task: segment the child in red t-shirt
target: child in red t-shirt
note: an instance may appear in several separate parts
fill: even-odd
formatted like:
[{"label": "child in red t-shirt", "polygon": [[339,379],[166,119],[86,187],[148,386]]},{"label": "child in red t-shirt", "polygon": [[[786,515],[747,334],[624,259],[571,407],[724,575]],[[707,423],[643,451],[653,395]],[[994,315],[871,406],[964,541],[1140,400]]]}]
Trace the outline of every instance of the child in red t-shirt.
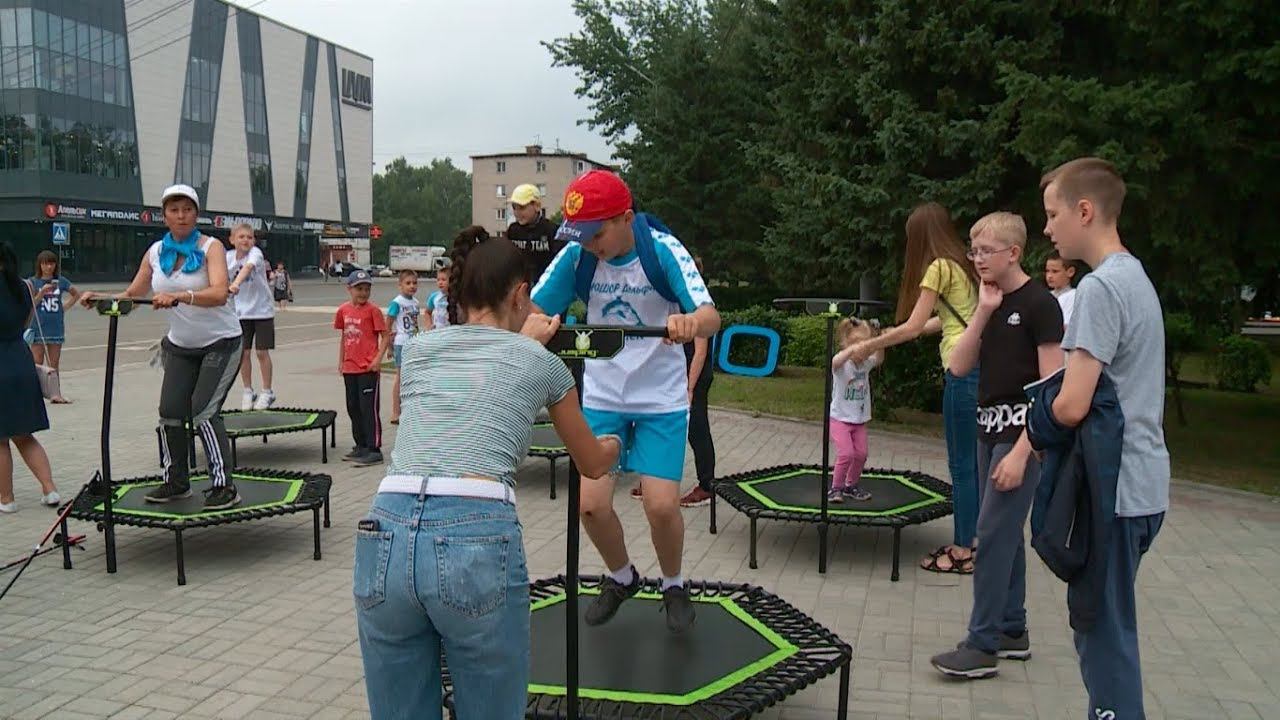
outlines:
[{"label": "child in red t-shirt", "polygon": [[343,331],[339,347],[339,370],[345,381],[347,410],[350,418],[355,445],[343,459],[361,467],[383,463],[381,451],[381,425],[379,413],[380,359],[384,353],[387,339],[386,325],[380,309],[370,302],[372,280],[368,273],[362,270],[351,273],[346,280],[351,300],[338,308],[333,327]]}]

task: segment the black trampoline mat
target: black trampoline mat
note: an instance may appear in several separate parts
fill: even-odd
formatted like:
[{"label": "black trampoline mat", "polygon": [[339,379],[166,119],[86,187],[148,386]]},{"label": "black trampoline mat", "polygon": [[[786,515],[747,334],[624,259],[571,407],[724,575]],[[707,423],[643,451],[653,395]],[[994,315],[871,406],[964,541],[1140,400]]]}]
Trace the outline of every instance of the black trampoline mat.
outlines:
[{"label": "black trampoline mat", "polygon": [[[695,597],[696,622],[687,634],[678,637],[667,631],[659,594],[642,593],[624,603],[611,621],[599,627],[588,627],[582,618],[596,591],[584,590],[579,605],[580,693],[582,697],[623,702],[675,705],[689,705],[710,698],[789,658],[799,650],[750,615],[730,598],[720,597],[702,601]],[[565,695],[566,648],[564,594],[534,603],[531,619],[532,638],[530,692],[551,695]]]},{"label": "black trampoline mat", "polygon": [[254,410],[226,413],[222,415],[228,434],[246,434],[265,431],[279,431],[311,427],[320,418],[318,413],[291,411]]},{"label": "black trampoline mat", "polygon": [[[276,479],[236,473],[231,477],[243,501],[234,507],[212,511],[205,511],[203,491],[211,488],[211,482],[207,476],[192,476],[192,497],[164,503],[147,503],[144,495],[162,483],[150,482],[121,485],[117,488],[113,506],[113,513],[169,519],[179,519],[195,517],[207,517],[290,503],[296,499],[304,483],[303,479]],[[105,506],[100,502],[94,510],[103,511]]]},{"label": "black trampoline mat", "polygon": [[[856,502],[846,498],[844,503],[828,503],[829,515],[874,516],[890,516],[903,514],[937,503],[947,503],[947,498],[903,476],[886,473],[863,473],[859,484],[871,493],[872,499],[862,502]],[[740,482],[741,488],[768,508],[798,512],[820,513],[822,501],[821,472],[816,470],[789,470],[776,475]]]},{"label": "black trampoline mat", "polygon": [[531,439],[530,450],[542,452],[566,452],[563,442],[556,432],[552,424],[548,422],[534,424]]}]

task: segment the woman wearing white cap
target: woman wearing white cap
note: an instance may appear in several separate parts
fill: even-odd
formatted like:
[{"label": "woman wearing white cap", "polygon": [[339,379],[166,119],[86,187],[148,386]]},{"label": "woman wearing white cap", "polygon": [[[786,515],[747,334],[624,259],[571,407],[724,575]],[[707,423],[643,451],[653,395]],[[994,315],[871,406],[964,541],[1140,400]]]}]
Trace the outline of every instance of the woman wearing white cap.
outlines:
[{"label": "woman wearing white cap", "polygon": [[[188,185],[173,185],[164,191],[161,202],[168,232],[148,249],[130,286],[116,298],[142,297],[150,288],[153,310],[170,309],[168,333],[162,342],[164,372],[159,405],[165,482],[147,494],[146,501],[160,504],[191,496],[188,462],[190,436],[185,426],[188,417],[204,444],[212,487],[205,491],[205,509],[224,509],[238,504],[241,499],[231,479],[231,468],[225,463],[231,452],[220,410],[240,366],[241,327],[234,309],[228,302],[228,274],[223,244],[215,238],[201,235],[197,228],[199,201],[197,192]],[[82,302],[87,305],[103,294],[86,293]]]}]

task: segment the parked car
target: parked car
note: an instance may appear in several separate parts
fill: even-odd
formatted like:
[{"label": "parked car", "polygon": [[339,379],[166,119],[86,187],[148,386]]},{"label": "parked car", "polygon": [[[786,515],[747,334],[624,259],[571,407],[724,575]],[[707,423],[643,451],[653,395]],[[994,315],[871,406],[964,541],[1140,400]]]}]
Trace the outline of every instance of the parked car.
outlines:
[{"label": "parked car", "polygon": [[370,274],[379,277],[392,277],[394,273],[392,272],[390,268],[385,265],[379,264],[374,264],[369,267]]},{"label": "parked car", "polygon": [[304,265],[293,275],[300,278],[304,277],[319,277],[323,275],[323,273],[319,267],[315,265]]}]

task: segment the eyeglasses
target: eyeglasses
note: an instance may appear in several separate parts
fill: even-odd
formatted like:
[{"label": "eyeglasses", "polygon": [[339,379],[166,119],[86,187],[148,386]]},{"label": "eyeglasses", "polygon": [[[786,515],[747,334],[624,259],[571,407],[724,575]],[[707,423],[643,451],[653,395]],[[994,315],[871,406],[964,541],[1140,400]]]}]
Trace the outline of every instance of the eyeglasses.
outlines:
[{"label": "eyeglasses", "polygon": [[984,260],[989,257],[1000,253],[1012,250],[1014,246],[1009,246],[996,250],[990,250],[982,248],[978,249],[970,249],[965,253],[967,258],[971,260]]}]

